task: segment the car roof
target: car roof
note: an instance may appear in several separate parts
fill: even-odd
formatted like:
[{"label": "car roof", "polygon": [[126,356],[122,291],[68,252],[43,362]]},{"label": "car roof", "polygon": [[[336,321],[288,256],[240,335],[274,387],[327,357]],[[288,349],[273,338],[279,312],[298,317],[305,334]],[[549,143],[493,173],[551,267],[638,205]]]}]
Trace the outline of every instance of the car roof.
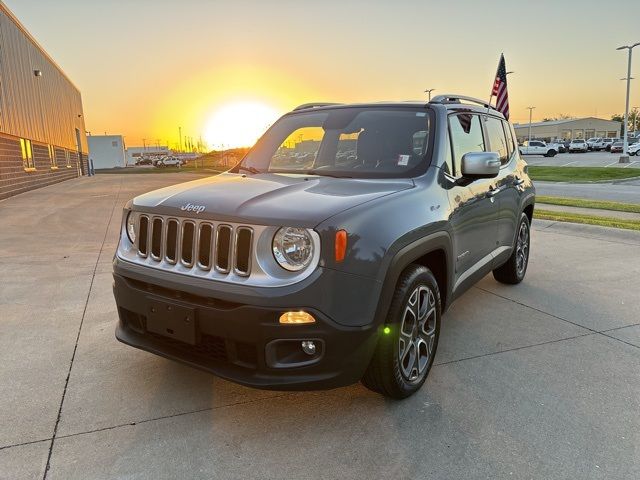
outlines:
[{"label": "car roof", "polygon": [[490,106],[484,101],[470,97],[448,94],[450,95],[441,95],[428,102],[412,100],[408,101],[387,101],[355,103],[329,103],[321,102],[304,104],[297,107],[290,113],[295,113],[347,108],[377,108],[381,107],[390,108],[407,108],[426,109],[438,104],[450,110],[459,111],[470,111],[476,113],[489,113],[504,119],[504,116],[492,106]]}]

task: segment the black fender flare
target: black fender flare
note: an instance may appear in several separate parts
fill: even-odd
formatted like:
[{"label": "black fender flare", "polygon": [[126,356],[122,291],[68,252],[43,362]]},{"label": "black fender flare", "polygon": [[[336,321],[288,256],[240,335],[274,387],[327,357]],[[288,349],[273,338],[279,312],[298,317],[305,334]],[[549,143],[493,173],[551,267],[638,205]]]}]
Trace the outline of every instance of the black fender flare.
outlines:
[{"label": "black fender flare", "polygon": [[391,259],[384,278],[374,319],[374,325],[382,325],[387,315],[399,277],[406,267],[425,255],[438,250],[444,251],[446,268],[446,288],[445,297],[447,301],[447,305],[441,305],[444,313],[452,297],[452,292],[454,273],[453,250],[451,235],[445,231],[437,231],[410,243],[399,249]]}]

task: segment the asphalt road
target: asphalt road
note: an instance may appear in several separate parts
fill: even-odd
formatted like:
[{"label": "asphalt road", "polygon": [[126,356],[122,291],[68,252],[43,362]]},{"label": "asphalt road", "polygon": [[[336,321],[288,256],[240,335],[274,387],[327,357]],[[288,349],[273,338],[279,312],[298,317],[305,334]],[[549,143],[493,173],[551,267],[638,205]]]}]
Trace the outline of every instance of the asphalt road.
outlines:
[{"label": "asphalt road", "polygon": [[540,195],[562,196],[587,199],[617,201],[620,202],[640,204],[640,179],[638,180],[628,180],[623,182],[605,183],[575,183],[535,181],[536,193]]},{"label": "asphalt road", "polygon": [[536,166],[559,166],[582,167],[597,167],[620,168],[640,168],[640,157],[631,155],[629,163],[619,164],[620,153],[602,152],[570,153],[558,154],[553,157],[545,157],[541,155],[528,155],[524,156],[525,160],[531,165]]},{"label": "asphalt road", "polygon": [[488,276],[456,302],[445,317],[434,368],[422,391],[404,402],[389,401],[358,385],[326,392],[298,393],[268,392],[244,388],[162,358],[119,344],[114,338],[116,312],[111,290],[111,258],[116,247],[123,203],[137,193],[191,178],[189,174],[165,175],[101,175],[60,184],[0,201],[0,479],[161,479],[165,478],[226,479],[387,479],[530,479],[640,479],[640,298],[638,294],[640,233],[534,220],[531,262],[526,280],[519,286],[502,286]]}]

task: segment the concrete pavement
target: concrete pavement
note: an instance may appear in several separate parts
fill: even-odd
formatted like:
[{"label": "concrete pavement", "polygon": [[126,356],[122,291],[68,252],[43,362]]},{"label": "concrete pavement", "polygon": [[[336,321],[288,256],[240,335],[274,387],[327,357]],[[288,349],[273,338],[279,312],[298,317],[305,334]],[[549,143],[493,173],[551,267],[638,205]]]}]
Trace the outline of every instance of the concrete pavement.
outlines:
[{"label": "concrete pavement", "polygon": [[634,479],[640,477],[640,300],[638,293],[640,233],[589,226],[534,221],[531,262],[525,283],[515,287],[502,285],[487,276],[446,312],[435,367],[421,392],[404,402],[391,402],[357,385],[332,391],[287,393],[251,390],[118,343],[113,334],[117,314],[111,292],[111,258],[116,246],[122,205],[133,195],[192,177],[185,173],[156,175],[105,175],[66,182],[0,202],[0,416],[0,478],[103,479],[214,478],[529,478]]}]

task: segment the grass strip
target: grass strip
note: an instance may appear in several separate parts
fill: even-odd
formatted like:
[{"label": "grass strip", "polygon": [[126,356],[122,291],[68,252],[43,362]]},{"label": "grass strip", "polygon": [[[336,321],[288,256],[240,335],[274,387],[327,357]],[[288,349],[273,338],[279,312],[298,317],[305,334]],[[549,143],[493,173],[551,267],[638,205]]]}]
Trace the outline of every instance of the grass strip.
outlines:
[{"label": "grass strip", "polygon": [[613,167],[609,168],[601,167],[569,167],[529,166],[528,169],[530,175],[533,180],[565,182],[583,182],[598,181],[615,180],[640,177],[640,168],[621,168]]},{"label": "grass strip", "polygon": [[551,211],[542,209],[536,209],[534,215],[535,219],[540,219],[565,222],[573,223],[597,225],[607,227],[640,231],[640,221],[619,219],[608,217],[595,216],[572,213]]},{"label": "grass strip", "polygon": [[565,197],[548,196],[536,195],[536,203],[585,208],[598,209],[627,212],[640,213],[640,204],[634,204],[611,201],[593,200]]}]

